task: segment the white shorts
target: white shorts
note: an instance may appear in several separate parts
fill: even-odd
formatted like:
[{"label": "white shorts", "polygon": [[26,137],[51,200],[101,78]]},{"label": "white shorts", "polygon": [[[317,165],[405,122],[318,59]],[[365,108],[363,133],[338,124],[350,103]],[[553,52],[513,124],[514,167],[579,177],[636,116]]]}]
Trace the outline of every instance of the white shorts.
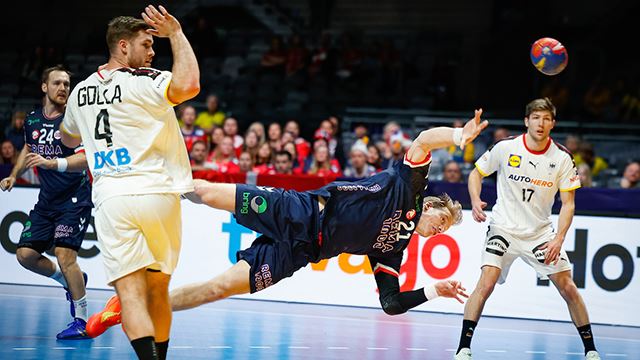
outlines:
[{"label": "white shorts", "polygon": [[113,197],[106,200],[96,209],[95,222],[98,239],[100,245],[108,283],[110,285],[116,280],[143,268],[158,270],[166,274],[172,274],[177,264],[179,256],[181,243],[181,208],[179,194],[146,194],[144,195],[125,195]]},{"label": "white shorts", "polygon": [[503,284],[507,277],[509,270],[515,259],[520,258],[536,270],[538,277],[542,279],[547,279],[549,275],[573,269],[565,250],[561,248],[560,258],[555,265],[551,264],[545,266],[544,261],[546,250],[539,250],[539,247],[551,240],[555,237],[555,233],[551,231],[547,232],[536,238],[528,238],[524,239],[491,224],[487,233],[482,258],[482,267],[490,265],[501,269],[501,273],[498,283]]}]

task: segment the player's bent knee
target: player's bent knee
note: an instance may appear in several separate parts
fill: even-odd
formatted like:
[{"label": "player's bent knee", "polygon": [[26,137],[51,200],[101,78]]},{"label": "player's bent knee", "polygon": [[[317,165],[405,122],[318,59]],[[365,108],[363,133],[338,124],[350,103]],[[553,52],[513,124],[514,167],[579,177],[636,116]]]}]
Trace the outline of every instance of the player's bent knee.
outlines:
[{"label": "player's bent knee", "polygon": [[32,264],[36,261],[40,254],[39,254],[33,250],[28,248],[18,248],[16,252],[16,258],[17,260],[22,266],[27,267]]},{"label": "player's bent knee", "polygon": [[575,302],[579,301],[580,297],[577,287],[574,282],[569,282],[565,284],[560,288],[560,293],[563,298],[567,301],[572,303]]}]

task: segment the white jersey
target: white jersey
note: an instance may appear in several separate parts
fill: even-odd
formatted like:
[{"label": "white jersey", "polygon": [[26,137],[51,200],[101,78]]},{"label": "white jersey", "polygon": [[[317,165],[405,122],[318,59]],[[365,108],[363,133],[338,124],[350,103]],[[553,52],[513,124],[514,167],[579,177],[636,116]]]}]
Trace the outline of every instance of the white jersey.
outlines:
[{"label": "white jersey", "polygon": [[571,191],[580,187],[580,181],[570,152],[550,139],[544,150],[540,151],[533,151],[527,147],[524,134],[516,137],[503,140],[497,143],[480,157],[474,165],[483,176],[488,176],[497,170],[497,201],[492,210],[490,225],[494,225],[524,237],[531,237],[552,230],[552,224],[550,218],[552,208],[557,191]]},{"label": "white jersey", "polygon": [[99,70],[77,85],[70,94],[62,128],[68,134],[81,137],[85,147],[89,168],[93,176],[93,201],[96,207],[105,200],[114,196],[160,193],[183,193],[193,191],[193,182],[187,152],[173,108],[174,104],[169,101],[166,94],[172,77],[172,73],[148,68],[133,69],[121,68],[111,71]]}]

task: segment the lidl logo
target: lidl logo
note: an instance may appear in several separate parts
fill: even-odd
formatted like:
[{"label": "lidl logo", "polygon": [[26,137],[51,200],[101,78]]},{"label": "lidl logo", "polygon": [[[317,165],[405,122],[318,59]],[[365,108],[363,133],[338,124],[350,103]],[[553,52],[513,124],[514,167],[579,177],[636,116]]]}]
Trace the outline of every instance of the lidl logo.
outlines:
[{"label": "lidl logo", "polygon": [[521,164],[521,156],[519,155],[511,154],[509,157],[508,164],[510,167],[519,168]]}]

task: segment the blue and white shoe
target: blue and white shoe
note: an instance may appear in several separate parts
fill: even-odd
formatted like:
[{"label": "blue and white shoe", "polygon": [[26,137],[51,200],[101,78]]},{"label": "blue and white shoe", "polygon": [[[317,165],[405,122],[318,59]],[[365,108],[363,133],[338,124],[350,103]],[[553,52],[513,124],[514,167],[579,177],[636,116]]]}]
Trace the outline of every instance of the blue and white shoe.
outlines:
[{"label": "blue and white shoe", "polygon": [[[66,292],[66,298],[68,302],[69,300],[70,306],[70,313],[72,318],[75,318],[76,315],[75,310],[75,305],[74,307],[73,299],[71,293],[68,288],[65,287],[64,289]],[[84,272],[82,272],[85,285],[85,289],[88,282],[88,275]]]},{"label": "blue and white shoe", "polygon": [[69,323],[67,328],[62,331],[56,335],[57,339],[62,340],[70,340],[91,339],[87,334],[86,329],[86,322],[79,318],[75,318],[73,322]]}]

